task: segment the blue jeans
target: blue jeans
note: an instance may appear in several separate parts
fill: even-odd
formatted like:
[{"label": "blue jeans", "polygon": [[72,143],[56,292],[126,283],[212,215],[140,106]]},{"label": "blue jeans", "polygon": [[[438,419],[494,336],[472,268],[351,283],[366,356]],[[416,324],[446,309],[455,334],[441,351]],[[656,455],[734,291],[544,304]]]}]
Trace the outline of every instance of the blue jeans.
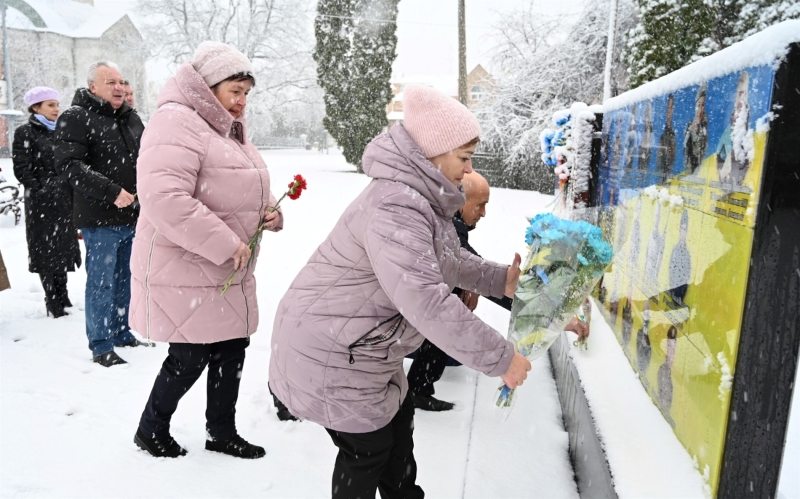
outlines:
[{"label": "blue jeans", "polygon": [[130,331],[128,321],[131,285],[130,260],[135,227],[131,226],[113,226],[81,229],[86,249],[86,265],[87,278],[85,300],[86,331],[90,348],[94,356],[99,356],[114,350],[114,346],[121,346],[132,342],[135,338]]}]

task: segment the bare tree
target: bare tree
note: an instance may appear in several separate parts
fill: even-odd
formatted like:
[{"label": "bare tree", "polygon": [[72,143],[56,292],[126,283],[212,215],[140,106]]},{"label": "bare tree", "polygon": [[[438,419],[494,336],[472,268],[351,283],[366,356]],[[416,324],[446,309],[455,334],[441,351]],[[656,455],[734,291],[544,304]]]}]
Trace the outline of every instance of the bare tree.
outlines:
[{"label": "bare tree", "polygon": [[260,117],[259,121],[251,119],[251,130],[257,132],[268,124],[271,113],[322,102],[316,83],[315,64],[311,56],[314,42],[312,21],[313,7],[308,0],[139,0],[138,11],[147,24],[143,30],[152,56],[165,59],[176,66],[189,60],[197,46],[203,41],[212,40],[232,44],[253,62],[257,80],[249,113]]},{"label": "bare tree", "polygon": [[[574,102],[599,103],[603,94],[603,79],[609,10],[588,6],[576,22],[565,17],[545,18],[533,12],[532,3],[526,9],[506,17],[503,24],[495,28],[498,46],[492,61],[496,82],[495,90],[478,111],[483,130],[483,149],[500,157],[505,165],[506,185],[536,189],[546,193],[553,185],[553,172],[542,163],[539,135],[543,129],[550,126],[554,111],[569,108]],[[614,94],[627,88],[627,75],[622,64],[621,43],[616,43],[618,48],[613,56],[612,90]],[[620,0],[618,38],[635,23],[635,9],[630,0]]]}]

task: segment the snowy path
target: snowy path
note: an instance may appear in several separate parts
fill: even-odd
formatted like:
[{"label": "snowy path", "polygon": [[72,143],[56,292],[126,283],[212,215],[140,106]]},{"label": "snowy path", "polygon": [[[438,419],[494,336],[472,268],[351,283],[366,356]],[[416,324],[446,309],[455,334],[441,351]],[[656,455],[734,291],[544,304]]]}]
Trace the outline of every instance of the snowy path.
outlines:
[{"label": "snowy path", "polygon": [[[205,377],[186,395],[173,419],[172,434],[190,451],[187,457],[175,460],[156,460],[135,449],[132,440],[140,414],[167,348],[164,344],[152,349],[120,349],[129,366],[106,369],[91,363],[82,317],[85,271],[70,274],[70,294],[77,306],[72,316],[55,321],[44,316],[43,292],[36,276],[28,273],[24,226],[13,227],[10,217],[0,217],[0,246],[14,288],[0,294],[0,497],[327,497],[335,450],[323,428],[311,423],[281,423],[276,418],[266,386],[270,328],[276,304],[295,275],[335,223],[343,209],[369,181],[365,176],[353,174],[340,156],[296,151],[263,153],[272,173],[276,193],[296,172],[308,177],[309,189],[300,200],[286,204],[286,230],[266,236],[257,273],[262,326],[248,349],[237,414],[238,429],[244,437],[267,448],[267,457],[254,461],[244,461],[204,451]],[[508,422],[501,422],[490,400],[499,382],[462,367],[448,368],[436,391],[442,399],[458,401],[458,410],[442,414],[417,412],[415,441],[420,483],[430,497],[566,497],[577,497],[555,387],[547,360],[537,361]],[[485,257],[505,261],[523,248],[524,216],[542,208],[551,199],[534,193],[494,189],[487,217],[471,235],[471,242]],[[483,299],[476,312],[501,332],[506,330],[508,313]],[[5,176],[10,176],[11,162],[1,159]]]}]

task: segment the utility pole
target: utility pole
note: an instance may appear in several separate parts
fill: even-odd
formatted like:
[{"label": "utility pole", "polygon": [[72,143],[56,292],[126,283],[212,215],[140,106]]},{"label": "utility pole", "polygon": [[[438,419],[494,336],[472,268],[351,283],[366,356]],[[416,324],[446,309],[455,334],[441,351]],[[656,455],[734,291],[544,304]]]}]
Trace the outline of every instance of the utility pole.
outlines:
[{"label": "utility pole", "polygon": [[618,0],[610,0],[609,26],[608,31],[607,49],[604,76],[603,102],[611,98],[611,76],[613,60],[614,45],[616,33],[616,21],[618,6]]},{"label": "utility pole", "polygon": [[459,101],[466,106],[468,101],[467,98],[467,80],[466,57],[466,45],[465,22],[465,0],[458,0],[458,26],[459,48],[459,66],[458,85]]},{"label": "utility pole", "polygon": [[14,109],[14,104],[10,62],[10,56],[8,46],[8,40],[6,20],[7,7],[6,0],[0,0],[0,9],[2,12],[2,38],[4,74],[6,85],[7,110],[3,110],[0,114],[6,119],[8,128],[8,147],[11,153],[14,134],[15,124],[16,120],[22,113]]}]

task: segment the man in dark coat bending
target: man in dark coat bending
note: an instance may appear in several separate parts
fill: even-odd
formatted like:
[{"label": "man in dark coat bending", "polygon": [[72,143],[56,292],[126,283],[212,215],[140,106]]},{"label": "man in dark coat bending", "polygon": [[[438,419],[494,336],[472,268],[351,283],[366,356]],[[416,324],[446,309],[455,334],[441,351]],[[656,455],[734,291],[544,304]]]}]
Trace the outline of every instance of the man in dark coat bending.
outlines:
[{"label": "man in dark coat bending", "polygon": [[[434,383],[440,379],[446,366],[459,364],[431,342],[426,339],[418,351],[407,376],[409,384],[409,393],[415,408],[423,410],[444,411],[451,410],[455,404],[434,398]],[[465,176],[462,182],[467,202],[455,215],[452,220],[463,248],[476,255],[480,256],[468,241],[468,234],[485,215],[490,193],[489,183],[478,173],[474,172]],[[452,292],[458,295],[466,306],[473,312],[477,306],[479,295],[456,287]],[[505,297],[501,299],[485,297],[510,311],[512,299]]]}]

